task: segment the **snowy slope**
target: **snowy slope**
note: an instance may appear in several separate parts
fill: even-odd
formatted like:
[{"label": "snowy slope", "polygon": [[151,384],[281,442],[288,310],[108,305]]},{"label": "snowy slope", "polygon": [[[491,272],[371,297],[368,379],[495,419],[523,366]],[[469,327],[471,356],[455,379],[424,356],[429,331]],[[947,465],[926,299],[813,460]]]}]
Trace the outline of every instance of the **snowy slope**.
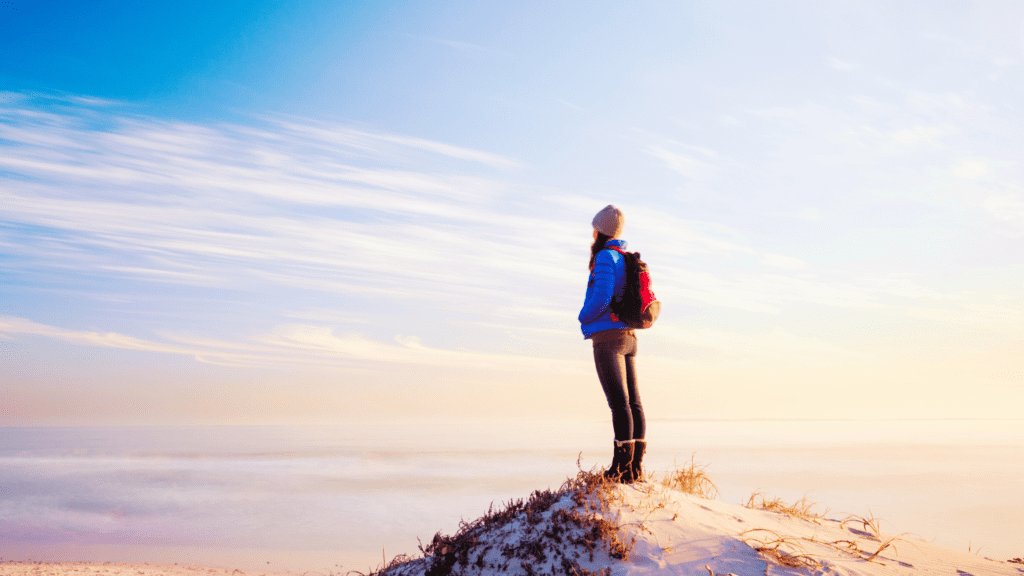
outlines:
[{"label": "snowy slope", "polygon": [[572,574],[725,576],[834,574],[856,576],[910,575],[923,576],[1024,576],[1024,564],[989,559],[978,555],[952,551],[909,536],[879,533],[871,518],[831,519],[748,508],[690,494],[658,482],[639,482],[633,485],[602,485],[595,476],[583,473],[556,492],[536,492],[531,499],[467,524],[455,536],[437,536],[424,550],[426,555],[417,559],[399,558],[380,572],[387,575],[494,574]]}]

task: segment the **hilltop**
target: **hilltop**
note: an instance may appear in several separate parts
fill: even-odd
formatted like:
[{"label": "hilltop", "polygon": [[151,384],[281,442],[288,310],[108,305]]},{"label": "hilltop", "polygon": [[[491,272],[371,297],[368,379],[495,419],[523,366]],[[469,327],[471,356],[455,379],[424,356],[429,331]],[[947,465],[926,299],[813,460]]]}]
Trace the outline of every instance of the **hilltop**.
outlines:
[{"label": "hilltop", "polygon": [[627,486],[607,482],[598,474],[582,472],[555,491],[536,491],[527,499],[511,502],[497,512],[493,508],[474,522],[463,523],[455,535],[437,534],[415,557],[399,556],[375,572],[373,576],[520,575],[572,574],[726,576],[782,575],[919,576],[1024,576],[1024,563],[1019,559],[1001,561],[939,547],[909,535],[882,533],[877,518],[852,516],[830,518],[814,513],[806,500],[790,505],[756,494],[743,506],[714,500],[715,487],[692,463],[689,468]]},{"label": "hilltop", "polygon": [[[871,517],[817,514],[806,500],[789,504],[754,493],[743,506],[716,501],[716,489],[700,469],[692,464],[688,468],[626,486],[607,482],[598,474],[583,471],[556,490],[535,491],[528,499],[513,501],[470,522],[463,522],[455,535],[436,534],[415,557],[402,554],[370,576],[520,575],[643,576],[1024,576],[1024,559],[997,560],[944,548],[906,534],[883,533],[878,519]],[[0,576],[282,576],[265,572],[136,563],[0,561]]]}]

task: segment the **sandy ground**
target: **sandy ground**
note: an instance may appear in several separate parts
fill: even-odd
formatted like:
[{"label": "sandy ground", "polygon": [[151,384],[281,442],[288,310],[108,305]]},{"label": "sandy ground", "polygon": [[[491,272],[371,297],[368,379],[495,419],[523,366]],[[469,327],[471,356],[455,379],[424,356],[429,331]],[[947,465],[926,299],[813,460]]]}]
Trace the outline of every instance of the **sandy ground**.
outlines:
[{"label": "sandy ground", "polygon": [[265,572],[258,572],[212,568],[190,567],[174,565],[159,565],[142,563],[68,562],[0,561],[0,576],[83,576],[87,575],[106,576],[279,576],[281,573]]},{"label": "sandy ground", "polygon": [[[882,533],[874,519],[857,517],[835,518],[753,509],[687,494],[657,483],[641,482],[612,488],[602,515],[619,527],[618,537],[633,544],[627,560],[614,560],[606,552],[581,559],[579,566],[595,571],[608,567],[612,576],[893,576],[1024,576],[1024,564],[944,548],[909,535]],[[555,549],[565,551],[568,540],[559,537],[560,532],[543,528],[559,509],[574,505],[569,494],[564,494],[538,517],[519,513],[493,530],[474,537],[468,559],[479,555],[479,561],[457,566],[461,572],[483,576],[518,576],[527,572],[562,573]],[[67,576],[104,575],[139,576],[284,576],[274,572],[137,563],[78,562],[74,563],[1,561],[0,575]],[[396,573],[421,576],[431,567],[424,559],[397,567]],[[529,551],[510,560],[500,551],[507,545]],[[530,543],[539,534],[548,540]],[[306,572],[311,576],[331,573]]]}]

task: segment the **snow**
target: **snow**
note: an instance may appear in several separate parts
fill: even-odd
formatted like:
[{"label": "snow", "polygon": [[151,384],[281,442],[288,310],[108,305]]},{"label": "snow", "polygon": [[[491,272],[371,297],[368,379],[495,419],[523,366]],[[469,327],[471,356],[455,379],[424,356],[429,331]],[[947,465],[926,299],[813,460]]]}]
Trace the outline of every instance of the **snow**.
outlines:
[{"label": "snow", "polygon": [[[542,512],[519,510],[504,522],[477,521],[463,526],[461,550],[453,554],[449,548],[425,549],[427,556],[402,563],[400,558],[380,574],[410,576],[445,573],[474,575],[603,573],[616,576],[634,575],[739,576],[767,575],[914,576],[1024,576],[1024,564],[990,559],[979,555],[945,549],[909,535],[879,532],[875,519],[856,517],[823,517],[812,514],[783,513],[731,504],[683,492],[654,480],[627,485],[612,485],[589,491],[577,484],[546,497],[554,502]],[[613,527],[606,539],[591,543],[592,552],[578,542],[586,526],[567,525],[559,533],[554,527],[572,513],[578,518],[610,522]],[[608,546],[608,537],[619,544]]]},{"label": "snow", "polygon": [[[436,535],[417,558],[400,556],[377,572],[376,576],[509,575],[535,576],[561,574],[623,576],[817,576],[1024,576],[1024,559],[997,560],[944,548],[909,535],[880,532],[875,518],[817,516],[804,505],[785,506],[777,501],[753,498],[746,506],[727,503],[679,489],[688,487],[706,495],[711,492],[691,466],[688,482],[650,479],[630,485],[607,483],[599,475],[583,472],[556,491],[537,491],[527,500],[514,502],[463,525],[455,535]],[[136,576],[189,576],[225,574],[252,576],[260,573],[146,564],[0,562],[0,576],[70,576],[82,574]]]}]

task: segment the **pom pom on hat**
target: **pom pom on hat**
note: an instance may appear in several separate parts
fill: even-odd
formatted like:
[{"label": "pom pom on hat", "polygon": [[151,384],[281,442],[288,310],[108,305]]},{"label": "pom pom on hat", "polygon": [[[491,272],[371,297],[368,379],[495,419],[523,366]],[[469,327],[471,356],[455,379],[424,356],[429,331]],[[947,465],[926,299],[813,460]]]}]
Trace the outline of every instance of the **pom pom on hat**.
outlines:
[{"label": "pom pom on hat", "polygon": [[593,228],[601,233],[611,237],[617,237],[622,231],[624,224],[624,217],[621,211],[613,205],[608,205],[595,216],[592,222]]}]

